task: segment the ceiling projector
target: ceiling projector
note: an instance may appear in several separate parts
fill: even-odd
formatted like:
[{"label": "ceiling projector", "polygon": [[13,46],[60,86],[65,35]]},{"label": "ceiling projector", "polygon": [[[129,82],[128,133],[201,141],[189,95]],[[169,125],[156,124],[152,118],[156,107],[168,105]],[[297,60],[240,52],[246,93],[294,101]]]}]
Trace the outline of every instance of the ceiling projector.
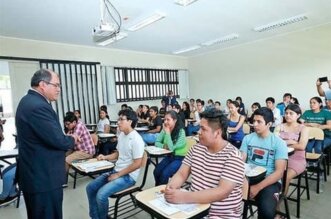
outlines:
[{"label": "ceiling projector", "polygon": [[92,33],[93,36],[102,37],[106,37],[111,35],[115,33],[116,31],[116,26],[113,24],[107,23],[103,23],[105,24],[101,24],[93,28]]}]

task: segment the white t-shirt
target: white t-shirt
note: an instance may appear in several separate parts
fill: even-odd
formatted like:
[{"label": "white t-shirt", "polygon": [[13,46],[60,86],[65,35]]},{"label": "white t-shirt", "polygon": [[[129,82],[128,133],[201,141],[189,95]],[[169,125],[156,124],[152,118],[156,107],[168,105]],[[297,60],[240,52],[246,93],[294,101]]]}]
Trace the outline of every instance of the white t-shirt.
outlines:
[{"label": "white t-shirt", "polygon": [[103,133],[104,131],[104,126],[106,125],[110,125],[110,121],[106,118],[102,119],[101,118],[98,122],[97,127],[97,132],[99,133]]},{"label": "white t-shirt", "polygon": [[[126,168],[133,163],[133,160],[136,159],[143,158],[144,150],[144,146],[145,144],[140,134],[135,130],[133,130],[127,135],[125,135],[122,131],[120,134],[118,138],[117,151],[118,149],[119,156],[115,166],[115,171],[119,172],[120,171]],[[130,177],[134,179],[136,181],[139,175],[140,169],[139,167],[138,169],[130,173],[129,172]]]},{"label": "white t-shirt", "polygon": [[272,111],[274,116],[274,121],[272,125],[272,127],[275,127],[279,125],[283,122],[283,117],[282,117],[279,109],[275,107]]}]

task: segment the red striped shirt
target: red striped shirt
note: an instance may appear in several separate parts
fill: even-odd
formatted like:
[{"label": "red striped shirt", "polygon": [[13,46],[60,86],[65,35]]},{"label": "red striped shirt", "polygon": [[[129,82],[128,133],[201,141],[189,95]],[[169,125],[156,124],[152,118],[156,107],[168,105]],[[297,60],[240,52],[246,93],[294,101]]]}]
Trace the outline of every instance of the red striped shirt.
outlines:
[{"label": "red striped shirt", "polygon": [[207,151],[207,147],[199,144],[193,146],[188,153],[183,161],[184,164],[190,166],[192,182],[190,190],[197,191],[218,187],[220,180],[225,179],[237,183],[236,187],[233,190],[228,197],[222,200],[211,203],[211,207],[209,213],[209,218],[241,218],[242,189],[244,174],[244,163],[242,159],[240,151],[232,145],[228,143],[221,151],[213,154]]}]

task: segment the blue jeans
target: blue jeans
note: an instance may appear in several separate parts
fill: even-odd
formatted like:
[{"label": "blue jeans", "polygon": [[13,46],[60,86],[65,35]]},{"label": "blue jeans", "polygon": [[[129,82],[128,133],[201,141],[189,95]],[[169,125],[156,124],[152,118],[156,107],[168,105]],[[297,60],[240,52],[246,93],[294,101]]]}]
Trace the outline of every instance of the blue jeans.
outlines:
[{"label": "blue jeans", "polygon": [[111,172],[103,174],[91,182],[87,185],[86,189],[89,205],[89,214],[92,219],[107,219],[109,204],[108,197],[115,193],[130,187],[136,183],[128,174],[116,179],[113,181],[108,181],[108,176],[109,176],[117,171],[113,170]]},{"label": "blue jeans", "polygon": [[147,133],[142,133],[141,135],[143,139],[146,144],[154,144],[156,142],[157,136],[160,134],[158,133],[149,133],[145,132]]},{"label": "blue jeans", "polygon": [[2,192],[0,195],[0,200],[3,200],[7,198],[8,197],[12,197],[16,195],[17,195],[16,187],[14,183],[15,176],[16,170],[16,164],[13,164],[4,169],[3,173],[3,187]]},{"label": "blue jeans", "polygon": [[193,124],[189,124],[187,127],[187,136],[192,136],[193,134],[193,132],[198,132],[200,128],[200,125],[194,126]]},{"label": "blue jeans", "polygon": [[314,148],[314,152],[317,153],[322,153],[322,149],[323,141],[319,140],[309,140],[306,147],[306,152],[310,152],[311,153]]},{"label": "blue jeans", "polygon": [[325,137],[324,140],[324,144],[323,149],[330,147],[331,147],[331,137]]},{"label": "blue jeans", "polygon": [[279,200],[278,195],[274,195],[280,192],[281,187],[280,183],[276,182],[276,183],[270,185],[261,190],[257,195],[255,199],[257,204],[258,210],[258,219],[274,219],[276,212],[277,204]]},{"label": "blue jeans", "polygon": [[168,157],[164,157],[160,163],[156,166],[154,172],[153,172],[156,186],[164,184],[167,184],[170,177],[171,177],[177,172],[181,165],[184,158],[184,156],[166,156]]}]

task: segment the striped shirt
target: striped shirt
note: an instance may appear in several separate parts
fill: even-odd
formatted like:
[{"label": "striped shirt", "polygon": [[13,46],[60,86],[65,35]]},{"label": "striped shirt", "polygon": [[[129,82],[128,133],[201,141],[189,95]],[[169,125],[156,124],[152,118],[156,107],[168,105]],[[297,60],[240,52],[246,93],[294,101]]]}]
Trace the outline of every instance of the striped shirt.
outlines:
[{"label": "striped shirt", "polygon": [[244,176],[244,163],[242,160],[240,151],[232,145],[228,143],[222,150],[216,153],[209,153],[207,147],[199,144],[194,145],[189,151],[183,162],[191,168],[191,172],[192,182],[190,190],[197,191],[218,187],[220,180],[223,179],[238,183],[228,197],[222,200],[211,203],[211,206],[209,212],[209,218],[219,218],[226,219],[241,218],[242,187]]}]

